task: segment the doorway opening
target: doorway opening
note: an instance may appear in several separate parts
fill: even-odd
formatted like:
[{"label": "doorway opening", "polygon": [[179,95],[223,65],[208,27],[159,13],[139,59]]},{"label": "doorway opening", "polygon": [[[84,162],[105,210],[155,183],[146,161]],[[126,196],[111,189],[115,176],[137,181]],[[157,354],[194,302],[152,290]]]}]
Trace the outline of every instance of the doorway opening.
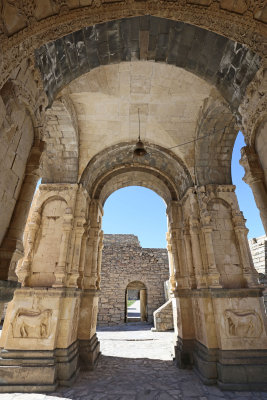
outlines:
[{"label": "doorway opening", "polygon": [[145,286],[142,282],[137,281],[133,281],[128,284],[125,293],[125,322],[141,322],[139,321],[146,322],[147,320],[147,290]]}]

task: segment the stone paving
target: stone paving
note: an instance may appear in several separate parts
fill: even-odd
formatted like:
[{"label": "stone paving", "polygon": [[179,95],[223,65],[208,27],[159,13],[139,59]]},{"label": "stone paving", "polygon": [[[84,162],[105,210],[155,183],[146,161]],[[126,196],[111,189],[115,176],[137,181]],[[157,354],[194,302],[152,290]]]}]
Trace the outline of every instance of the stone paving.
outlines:
[{"label": "stone paving", "polygon": [[0,400],[61,400],[65,399],[82,400],[190,400],[221,400],[225,399],[244,400],[267,400],[267,392],[223,392],[216,386],[204,386],[194,372],[190,370],[181,370],[176,367],[173,362],[172,346],[173,332],[151,332],[151,325],[130,323],[122,326],[104,328],[98,329],[98,336],[101,342],[101,355],[98,366],[94,372],[81,372],[78,379],[72,387],[61,387],[54,393],[48,395],[42,394],[0,394]]}]

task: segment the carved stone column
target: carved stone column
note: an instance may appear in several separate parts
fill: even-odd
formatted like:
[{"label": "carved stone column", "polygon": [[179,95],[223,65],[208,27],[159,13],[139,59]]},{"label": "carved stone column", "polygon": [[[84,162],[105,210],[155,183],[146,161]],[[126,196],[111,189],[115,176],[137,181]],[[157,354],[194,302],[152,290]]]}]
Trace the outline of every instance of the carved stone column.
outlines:
[{"label": "carved stone column", "polygon": [[40,212],[37,208],[33,213],[31,218],[28,224],[27,234],[25,248],[25,255],[23,259],[19,262],[17,266],[16,273],[20,282],[22,286],[28,286],[29,284],[28,280],[30,276],[31,270],[31,265],[33,258],[33,250],[35,243],[37,233],[40,227],[41,217]]},{"label": "carved stone column", "polygon": [[190,232],[192,247],[192,251],[193,259],[195,270],[197,287],[198,289],[202,288],[207,287],[206,280],[204,273],[202,261],[202,256],[200,246],[199,238],[200,226],[199,221],[195,218],[191,217],[189,222],[190,226]]},{"label": "carved stone column", "polygon": [[79,352],[81,368],[87,370],[93,369],[97,363],[100,352],[100,345],[96,335],[96,329],[98,306],[100,280],[101,262],[103,242],[103,233],[101,230],[101,223],[103,211],[97,200],[92,200],[89,209],[89,221],[88,236],[82,284],[83,289],[80,310],[78,335],[79,343]]},{"label": "carved stone column", "polygon": [[78,287],[81,288],[83,287],[83,280],[85,263],[86,255],[86,251],[88,239],[88,226],[87,223],[84,227],[84,231],[81,242],[80,256],[79,267],[79,276],[77,282]]},{"label": "carved stone column", "polygon": [[140,307],[141,321],[147,321],[147,294],[146,289],[141,289],[140,292]]},{"label": "carved stone column", "polygon": [[101,219],[103,212],[96,200],[92,200],[90,205],[89,218],[89,227],[88,231],[89,233],[88,238],[86,260],[84,274],[83,282],[84,288],[89,289],[97,289],[98,273],[98,259],[101,252],[99,252],[99,244],[101,237]]},{"label": "carved stone column", "polygon": [[177,242],[177,233],[175,229],[171,229],[171,249],[173,257],[174,265],[174,276],[178,286],[182,284],[181,275],[180,262],[178,253]]},{"label": "carved stone column", "polygon": [[169,248],[172,254],[172,260],[173,264],[171,267],[173,271],[171,272],[173,273],[178,286],[178,288],[189,288],[189,274],[187,268],[184,246],[183,235],[183,229],[182,212],[181,205],[176,201],[172,201],[168,206],[167,210],[169,234],[167,235],[168,245],[170,244]]},{"label": "carved stone column", "polygon": [[84,230],[84,225],[86,221],[83,217],[79,217],[75,219],[75,224],[74,233],[75,237],[74,242],[74,253],[73,257],[71,270],[69,275],[68,284],[69,287],[77,287],[78,285],[77,280],[78,282],[79,274],[80,262],[83,263],[83,260],[81,260],[81,255],[82,239],[85,229]]},{"label": "carved stone column", "polygon": [[[17,282],[17,277],[15,271],[17,263],[24,255],[23,240],[23,233],[34,192],[39,178],[39,163],[43,148],[43,142],[37,142],[32,148],[27,162],[24,179],[22,185],[18,199],[15,206],[8,230],[4,238],[0,248],[0,279],[4,280],[3,285],[6,286],[4,281],[8,280]],[[13,296],[15,288],[21,286],[18,282],[17,284],[8,285],[10,293],[9,300],[11,300]],[[3,293],[3,299],[2,296],[2,291],[0,291],[0,308],[3,309],[8,297]]]},{"label": "carved stone column", "polygon": [[262,221],[266,233],[267,235],[267,192],[264,180],[264,173],[259,162],[257,153],[249,146],[246,146],[241,149],[241,157],[240,164],[244,167],[245,171],[245,175],[243,179],[251,188],[253,193],[256,204],[259,210]]},{"label": "carved stone column", "polygon": [[216,264],[215,256],[213,246],[212,236],[212,232],[213,230],[211,225],[210,224],[211,216],[206,213],[201,215],[201,229],[204,235],[207,255],[208,261],[208,283],[209,287],[218,287],[216,288],[222,287],[219,280],[220,280],[220,275],[217,269]]},{"label": "carved stone column", "polygon": [[243,275],[247,283],[248,287],[258,287],[259,285],[258,277],[258,273],[254,267],[253,263],[250,256],[249,257],[249,252],[247,240],[247,236],[248,230],[245,225],[246,220],[245,219],[242,212],[235,211],[233,214],[233,218],[234,228],[236,235],[240,251],[240,256],[243,268]]},{"label": "carved stone column", "polygon": [[173,292],[176,288],[176,284],[175,273],[173,255],[171,241],[170,233],[168,232],[167,231],[166,238],[167,242],[167,246],[169,265],[170,277],[169,279],[171,291],[173,294]]},{"label": "carved stone column", "polygon": [[100,289],[101,275],[101,269],[102,257],[103,243],[104,234],[102,230],[101,229],[99,236],[98,252],[97,267],[97,289]]},{"label": "carved stone column", "polygon": [[32,148],[26,165],[25,174],[21,189],[11,220],[10,225],[0,248],[0,279],[18,280],[15,271],[18,260],[22,258],[24,254],[23,243],[23,234],[30,207],[39,177],[39,163],[43,148],[43,142],[37,142]]},{"label": "carved stone column", "polygon": [[63,232],[61,241],[60,246],[59,259],[58,263],[55,268],[55,282],[52,287],[64,287],[66,283],[66,278],[67,270],[66,266],[67,262],[67,254],[69,245],[70,233],[72,229],[72,224],[73,216],[70,209],[67,209],[67,210],[64,216],[63,228]]},{"label": "carved stone column", "polygon": [[176,230],[177,249],[180,267],[181,273],[180,271],[181,277],[181,283],[180,287],[186,289],[190,287],[189,278],[189,271],[188,269],[186,256],[185,251],[185,247],[182,227]]},{"label": "carved stone column", "polygon": [[196,288],[196,279],[195,274],[193,261],[192,254],[191,239],[190,234],[189,227],[186,227],[183,232],[185,248],[187,265],[188,266],[190,282],[191,288]]}]

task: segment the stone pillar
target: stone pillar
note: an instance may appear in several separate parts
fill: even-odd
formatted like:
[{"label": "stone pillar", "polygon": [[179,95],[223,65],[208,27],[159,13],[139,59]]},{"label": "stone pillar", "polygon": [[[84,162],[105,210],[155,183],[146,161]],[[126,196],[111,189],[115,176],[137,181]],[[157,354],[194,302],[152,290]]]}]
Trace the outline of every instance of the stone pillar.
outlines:
[{"label": "stone pillar", "polygon": [[246,146],[241,149],[241,157],[240,164],[244,167],[245,171],[245,175],[242,179],[251,187],[254,197],[255,201],[260,213],[261,219],[266,233],[267,235],[267,192],[264,179],[264,173],[260,164],[257,153],[249,146]]},{"label": "stone pillar", "polygon": [[[174,292],[174,296],[172,300],[173,315],[174,327],[174,336],[175,346],[174,348],[176,364],[181,368],[185,368],[193,364],[193,353],[195,334],[195,329],[193,321],[193,312],[192,301],[191,297],[188,292],[188,289],[181,289],[177,288]],[[183,293],[187,293],[187,296],[183,296]]]},{"label": "stone pillar", "polygon": [[[176,289],[175,294],[174,305],[177,309],[177,333],[176,358],[178,363],[181,367],[194,364],[196,370],[204,382],[210,384],[216,383],[224,389],[238,390],[251,389],[260,390],[266,388],[267,358],[267,323],[262,296],[262,290],[257,283],[253,267],[250,262],[246,236],[247,231],[244,224],[244,219],[239,210],[235,192],[235,187],[231,185],[208,185],[194,190],[189,189],[183,200],[183,216],[190,224],[190,240],[185,239],[186,246],[192,243],[193,262],[196,273],[197,289]],[[208,258],[206,263],[204,252]],[[207,287],[205,283],[206,277],[208,281]]]},{"label": "stone pillar", "polygon": [[103,244],[103,240],[104,234],[102,230],[101,229],[99,236],[98,252],[97,267],[97,289],[100,289],[101,275],[101,270],[102,256]]},{"label": "stone pillar", "polygon": [[78,337],[79,341],[79,355],[81,367],[84,370],[90,370],[94,368],[97,363],[100,352],[100,345],[96,335],[96,330],[98,306],[100,279],[101,262],[103,242],[103,233],[101,230],[103,211],[97,200],[92,200],[89,207],[89,219],[88,238],[82,284],[82,296],[79,321]]},{"label": "stone pillar", "polygon": [[[77,338],[80,304],[81,290],[74,285],[79,267],[79,258],[82,236],[76,224],[76,235],[71,235],[77,199],[77,193],[81,189],[75,184],[46,184],[39,187],[32,205],[32,211],[29,216],[25,232],[25,256],[18,265],[17,274],[23,286],[15,291],[13,301],[9,303],[0,341],[0,376],[5,378],[1,380],[0,391],[54,391],[58,384],[72,384],[79,370],[78,366],[79,344]],[[82,216],[76,215],[76,221],[83,221]]]},{"label": "stone pillar", "polygon": [[201,229],[203,233],[205,239],[205,243],[208,263],[208,283],[209,287],[216,287],[218,288],[223,286],[220,283],[220,275],[217,269],[213,245],[212,236],[212,231],[213,231],[212,227],[210,223],[211,219],[211,216],[206,213],[202,213],[201,218]]},{"label": "stone pillar", "polygon": [[167,242],[167,246],[169,265],[170,277],[169,279],[171,292],[173,293],[173,292],[176,288],[176,282],[175,275],[174,262],[172,250],[172,248],[170,234],[171,233],[167,232],[166,237]]},{"label": "stone pillar", "polygon": [[201,250],[200,247],[199,235],[200,231],[200,225],[198,219],[194,218],[195,217],[190,217],[189,221],[190,229],[190,234],[192,246],[192,252],[195,272],[196,278],[197,288],[199,289],[203,288],[207,286],[206,281],[206,279],[203,267]]},{"label": "stone pillar", "polygon": [[140,305],[141,321],[147,321],[147,296],[146,289],[141,289],[140,292]]},{"label": "stone pillar", "polygon": [[189,272],[190,282],[191,288],[196,288],[196,280],[194,267],[192,255],[192,251],[190,233],[188,225],[187,228],[186,226],[183,233],[184,239],[185,248],[187,264]]},{"label": "stone pillar", "polygon": [[86,222],[85,218],[81,217],[79,217],[75,219],[74,226],[75,224],[74,233],[75,238],[74,241],[74,251],[72,265],[71,269],[69,273],[68,284],[68,286],[73,287],[77,287],[78,285],[78,280],[80,273],[79,274],[80,262],[82,265],[84,261],[82,256],[81,255],[81,250],[83,242],[82,238],[83,238],[84,233],[85,229],[84,230],[84,225]]},{"label": "stone pillar", "polygon": [[41,218],[40,209],[34,210],[30,219],[27,225],[27,232],[25,232],[25,238],[24,243],[25,251],[25,255],[21,261],[17,265],[16,273],[22,286],[29,286],[29,279],[31,275],[31,266],[33,259],[33,252],[37,233],[40,228]]},{"label": "stone pillar", "polygon": [[37,142],[32,148],[26,166],[24,179],[8,230],[4,238],[0,248],[0,279],[6,280],[7,279],[17,281],[17,277],[15,273],[16,264],[19,259],[23,257],[24,253],[23,242],[23,234],[26,222],[33,197],[39,177],[39,163],[43,148],[43,142]]},{"label": "stone pillar", "polygon": [[258,273],[254,267],[252,260],[250,256],[250,252],[248,244],[247,237],[248,230],[245,225],[246,220],[245,219],[242,212],[233,211],[233,216],[234,228],[236,235],[240,251],[240,256],[243,268],[243,275],[247,283],[247,287],[258,287],[259,285],[258,277]]},{"label": "stone pillar", "polygon": [[85,267],[84,274],[84,287],[88,289],[94,289],[97,287],[98,275],[98,260],[102,250],[100,251],[99,245],[101,238],[101,223],[102,219],[103,211],[99,204],[97,200],[92,200],[90,204],[89,215],[89,222],[87,250]]},{"label": "stone pillar", "polygon": [[84,269],[85,265],[86,253],[88,238],[88,226],[86,223],[84,227],[84,232],[82,237],[80,253],[79,270],[79,274],[77,282],[78,287],[81,288],[83,287],[83,281]]},{"label": "stone pillar", "polygon": [[[183,223],[182,218],[181,207],[179,203],[173,200],[168,206],[167,210],[169,230],[169,234],[167,235],[168,245],[172,255],[173,264],[171,266],[174,277],[179,288],[189,288],[189,273],[187,269],[186,257],[185,254],[183,236]],[[172,274],[170,279],[173,279]],[[174,284],[173,287],[175,289]]]},{"label": "stone pillar", "polygon": [[79,355],[80,365],[82,370],[90,370],[94,369],[97,364],[100,353],[100,344],[97,338],[96,332],[97,316],[98,310],[99,290],[95,289],[83,289],[82,293],[80,310],[79,321],[78,333],[79,345]]},{"label": "stone pillar", "polygon": [[55,281],[52,287],[64,287],[66,283],[67,275],[68,250],[69,246],[70,234],[73,226],[72,225],[73,216],[71,212],[71,209],[67,208],[64,217],[63,225],[62,234],[59,252],[59,256],[58,263],[56,263],[54,275],[55,275]]},{"label": "stone pillar", "polygon": [[[15,288],[20,286],[19,283],[7,285],[5,283],[6,280],[17,282],[17,278],[15,271],[17,263],[24,255],[23,240],[23,234],[28,214],[33,196],[39,177],[39,162],[43,147],[43,142],[35,143],[31,150],[26,166],[25,175],[18,199],[10,223],[10,225],[1,245],[0,250],[0,280],[3,280],[2,285],[6,288],[5,291],[0,291],[0,309],[4,309],[6,302],[11,300],[13,296]],[[6,290],[10,291],[9,297],[7,296]]]}]

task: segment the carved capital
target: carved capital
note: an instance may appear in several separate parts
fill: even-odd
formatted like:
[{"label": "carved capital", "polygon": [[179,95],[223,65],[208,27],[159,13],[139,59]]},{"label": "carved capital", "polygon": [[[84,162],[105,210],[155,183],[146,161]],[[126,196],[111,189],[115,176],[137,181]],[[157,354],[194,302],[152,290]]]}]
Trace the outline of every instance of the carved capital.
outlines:
[{"label": "carved capital", "polygon": [[243,178],[244,182],[245,182],[250,185],[258,182],[262,182],[264,177],[264,174],[258,158],[258,156],[254,149],[248,146],[246,146],[241,149],[241,159],[239,163],[244,167],[245,171],[245,175]]},{"label": "carved capital", "polygon": [[233,211],[232,214],[232,218],[234,225],[234,227],[240,229],[244,231],[248,231],[248,230],[245,225],[246,221],[246,220],[243,215],[242,211]]},{"label": "carved capital", "polygon": [[205,230],[205,232],[212,232],[211,219],[211,215],[206,211],[201,213],[201,224],[202,230]]},{"label": "carved capital", "polygon": [[198,219],[193,217],[191,217],[189,221],[190,230],[190,234],[198,234],[199,232],[199,228],[200,224]]}]

